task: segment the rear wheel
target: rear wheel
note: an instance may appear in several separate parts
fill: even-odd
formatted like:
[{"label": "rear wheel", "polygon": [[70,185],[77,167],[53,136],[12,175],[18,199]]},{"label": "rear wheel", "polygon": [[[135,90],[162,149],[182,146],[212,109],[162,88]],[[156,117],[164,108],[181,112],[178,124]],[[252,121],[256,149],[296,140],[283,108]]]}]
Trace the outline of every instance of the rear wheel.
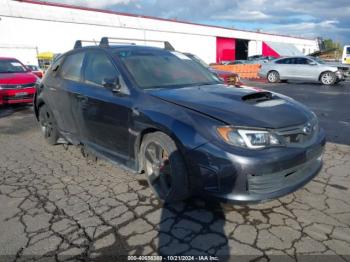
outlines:
[{"label": "rear wheel", "polygon": [[325,72],[321,74],[320,79],[321,83],[325,85],[332,85],[336,83],[337,79],[336,75],[332,72],[328,71],[329,72]]},{"label": "rear wheel", "polygon": [[270,71],[267,76],[267,78],[268,82],[272,83],[276,83],[280,81],[280,76],[278,72],[276,71]]},{"label": "rear wheel", "polygon": [[59,137],[59,133],[58,131],[56,122],[52,113],[48,106],[44,104],[39,109],[39,121],[41,129],[46,141],[51,145],[55,145],[56,144]]},{"label": "rear wheel", "polygon": [[147,134],[144,138],[140,150],[142,163],[148,183],[158,198],[167,202],[172,202],[184,200],[189,197],[188,183],[187,170],[182,156],[173,140],[165,134],[161,132],[154,132],[156,133]]}]

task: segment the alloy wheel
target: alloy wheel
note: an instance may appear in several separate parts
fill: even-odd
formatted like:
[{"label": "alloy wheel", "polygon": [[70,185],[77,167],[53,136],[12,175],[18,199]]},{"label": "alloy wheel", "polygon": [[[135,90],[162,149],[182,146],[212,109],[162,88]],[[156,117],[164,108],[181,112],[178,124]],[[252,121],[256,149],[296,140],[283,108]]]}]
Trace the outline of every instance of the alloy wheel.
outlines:
[{"label": "alloy wheel", "polygon": [[278,78],[278,73],[276,72],[271,72],[270,74],[269,72],[268,78],[269,82],[273,82],[271,83],[277,82]]},{"label": "alloy wheel", "polygon": [[41,132],[42,130],[43,135],[47,138],[51,137],[53,132],[53,126],[52,117],[50,113],[46,110],[43,110],[45,111],[41,113],[40,118]]},{"label": "alloy wheel", "polygon": [[321,78],[322,83],[328,85],[332,84],[334,81],[334,77],[332,73],[328,72],[326,73],[324,73]]},{"label": "alloy wheel", "polygon": [[150,142],[145,149],[145,165],[146,173],[148,177],[149,184],[156,190],[154,190],[159,196],[163,198],[167,196],[171,189],[171,168],[168,154],[162,146],[154,142]]}]

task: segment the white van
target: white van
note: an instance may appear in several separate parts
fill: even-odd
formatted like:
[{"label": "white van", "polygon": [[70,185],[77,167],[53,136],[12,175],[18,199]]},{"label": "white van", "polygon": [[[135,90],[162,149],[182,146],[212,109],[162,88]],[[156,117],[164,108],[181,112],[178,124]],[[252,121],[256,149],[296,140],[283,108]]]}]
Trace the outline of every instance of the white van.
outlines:
[{"label": "white van", "polygon": [[350,45],[345,45],[347,46],[344,46],[342,58],[342,62],[343,64],[347,64],[350,65]]}]

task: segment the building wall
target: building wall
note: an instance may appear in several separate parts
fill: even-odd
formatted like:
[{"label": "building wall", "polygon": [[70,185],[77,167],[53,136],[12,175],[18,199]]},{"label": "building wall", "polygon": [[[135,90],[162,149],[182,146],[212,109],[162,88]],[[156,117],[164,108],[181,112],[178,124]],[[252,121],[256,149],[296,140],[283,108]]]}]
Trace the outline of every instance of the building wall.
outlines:
[{"label": "building wall", "polygon": [[[208,63],[216,61],[216,38],[221,37],[245,39],[259,41],[274,41],[295,44],[300,50],[304,49],[318,50],[317,42],[314,40],[252,32],[216,27],[199,25],[159,19],[141,17],[104,12],[100,12],[54,6],[9,0],[0,0],[0,45],[11,45],[19,47],[30,46],[37,48],[38,52],[50,51],[56,53],[61,53],[70,50],[73,46],[76,39],[99,41],[102,36],[160,40],[168,41],[179,51],[194,53]],[[139,41],[147,45],[157,45],[156,43]]]}]

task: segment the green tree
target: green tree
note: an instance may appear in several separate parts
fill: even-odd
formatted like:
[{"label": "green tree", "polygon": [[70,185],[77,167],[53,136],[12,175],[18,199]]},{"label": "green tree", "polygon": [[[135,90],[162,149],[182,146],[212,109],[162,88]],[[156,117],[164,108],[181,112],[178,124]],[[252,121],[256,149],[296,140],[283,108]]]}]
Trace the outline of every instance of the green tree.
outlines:
[{"label": "green tree", "polygon": [[341,50],[342,48],[341,49],[341,44],[338,42],[336,42],[331,39],[327,39],[323,40],[323,43],[326,50],[333,49]]},{"label": "green tree", "polygon": [[327,54],[332,57],[334,59],[340,59],[341,57],[342,51],[342,47],[341,43],[333,41],[332,39],[324,39],[322,42],[323,46],[325,51],[330,51],[332,52]]}]

